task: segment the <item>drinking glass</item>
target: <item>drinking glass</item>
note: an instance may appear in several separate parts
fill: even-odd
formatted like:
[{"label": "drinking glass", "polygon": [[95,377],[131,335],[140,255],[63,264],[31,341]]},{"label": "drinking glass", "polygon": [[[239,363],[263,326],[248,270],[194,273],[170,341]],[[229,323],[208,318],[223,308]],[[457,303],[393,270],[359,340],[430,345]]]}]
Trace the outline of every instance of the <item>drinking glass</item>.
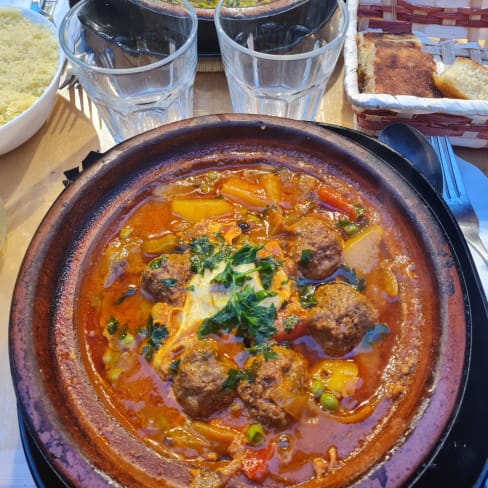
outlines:
[{"label": "drinking glass", "polygon": [[60,25],[60,44],[76,76],[89,97],[95,104],[101,116],[115,140],[119,142],[145,131],[173,121],[191,117],[193,113],[193,90],[197,61],[197,16],[191,5],[185,0],[158,1],[148,0],[83,0],[70,9]]},{"label": "drinking glass", "polygon": [[272,115],[313,121],[330,77],[335,68],[343,44],[348,21],[348,13],[343,0],[278,0],[270,2],[255,3],[253,7],[239,6],[244,0],[220,0],[215,10],[215,25],[234,112]]}]

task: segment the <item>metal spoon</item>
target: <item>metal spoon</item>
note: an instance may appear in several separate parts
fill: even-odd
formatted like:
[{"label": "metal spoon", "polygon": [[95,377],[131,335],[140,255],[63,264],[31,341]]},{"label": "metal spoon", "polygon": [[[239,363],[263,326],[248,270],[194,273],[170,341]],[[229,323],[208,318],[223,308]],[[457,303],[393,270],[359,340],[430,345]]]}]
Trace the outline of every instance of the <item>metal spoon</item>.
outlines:
[{"label": "metal spoon", "polygon": [[378,137],[379,141],[383,142],[414,163],[414,164],[428,179],[439,194],[442,195],[443,187],[443,180],[441,167],[439,159],[435,151],[425,136],[420,131],[406,124],[400,123],[392,123],[383,129]]}]

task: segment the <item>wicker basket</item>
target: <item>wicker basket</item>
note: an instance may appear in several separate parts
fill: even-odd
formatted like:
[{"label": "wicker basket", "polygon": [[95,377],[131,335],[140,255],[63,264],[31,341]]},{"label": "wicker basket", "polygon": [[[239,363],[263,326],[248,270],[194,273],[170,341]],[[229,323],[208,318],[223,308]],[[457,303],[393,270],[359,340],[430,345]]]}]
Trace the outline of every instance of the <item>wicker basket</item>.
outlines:
[{"label": "wicker basket", "polygon": [[344,49],[345,71],[345,91],[353,108],[356,128],[370,135],[377,135],[384,126],[392,122],[404,122],[414,126],[427,135],[448,135],[453,144],[475,148],[488,147],[488,101],[462,100],[444,98],[423,98],[403,95],[369,94],[359,92],[357,71],[358,61],[356,39],[357,33],[371,30],[392,33],[414,33],[419,36],[425,50],[433,54],[439,73],[458,56],[468,57],[483,64],[488,64],[488,0],[348,0],[350,19]]}]

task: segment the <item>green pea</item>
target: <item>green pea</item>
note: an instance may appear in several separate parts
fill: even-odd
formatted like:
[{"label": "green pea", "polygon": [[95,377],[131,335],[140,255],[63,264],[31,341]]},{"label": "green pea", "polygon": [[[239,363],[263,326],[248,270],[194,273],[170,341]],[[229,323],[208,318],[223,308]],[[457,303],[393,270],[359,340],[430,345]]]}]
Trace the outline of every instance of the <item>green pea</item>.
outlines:
[{"label": "green pea", "polygon": [[126,226],[121,229],[119,234],[121,239],[126,240],[124,239],[128,239],[131,236],[133,229],[131,226]]},{"label": "green pea", "polygon": [[200,192],[206,194],[211,192],[212,188],[209,184],[205,183],[202,183],[200,186]]},{"label": "green pea", "polygon": [[167,418],[163,416],[156,418],[156,423],[159,427],[163,428],[167,428],[169,424],[169,422]]},{"label": "green pea", "polygon": [[320,380],[313,380],[310,387],[310,390],[312,394],[315,398],[319,398],[323,393],[325,389],[325,387],[324,383]]},{"label": "green pea", "polygon": [[209,181],[213,182],[217,180],[219,176],[219,173],[216,171],[211,171],[206,174],[208,175],[206,175]]},{"label": "green pea", "polygon": [[120,339],[120,343],[122,347],[130,349],[135,343],[135,338],[131,333],[127,332]]},{"label": "green pea", "polygon": [[257,424],[251,424],[246,432],[246,436],[250,444],[255,445],[257,445],[264,441],[265,433],[261,425]]},{"label": "green pea", "polygon": [[322,407],[327,410],[331,411],[335,411],[337,410],[339,406],[339,402],[337,398],[331,393],[326,391],[320,395],[319,402]]}]

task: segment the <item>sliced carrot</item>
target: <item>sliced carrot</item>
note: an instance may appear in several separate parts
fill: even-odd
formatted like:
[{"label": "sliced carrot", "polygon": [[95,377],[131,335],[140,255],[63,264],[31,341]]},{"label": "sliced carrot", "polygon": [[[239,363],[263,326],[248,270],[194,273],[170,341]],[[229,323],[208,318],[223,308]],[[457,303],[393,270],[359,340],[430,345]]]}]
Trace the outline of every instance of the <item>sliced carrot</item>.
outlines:
[{"label": "sliced carrot", "polygon": [[220,453],[229,453],[229,447],[237,438],[243,437],[241,433],[230,428],[219,425],[193,420],[190,424],[190,429],[200,436],[203,436],[211,444],[213,448]]},{"label": "sliced carrot", "polygon": [[325,185],[320,185],[317,189],[317,194],[321,202],[346,216],[350,221],[356,221],[358,217],[358,213],[354,207],[345,197],[335,190]]},{"label": "sliced carrot", "polygon": [[281,247],[279,242],[275,240],[268,240],[264,245],[264,247],[258,251],[257,256],[261,259],[271,256],[273,258],[278,261],[284,261],[285,258],[283,250]]}]

